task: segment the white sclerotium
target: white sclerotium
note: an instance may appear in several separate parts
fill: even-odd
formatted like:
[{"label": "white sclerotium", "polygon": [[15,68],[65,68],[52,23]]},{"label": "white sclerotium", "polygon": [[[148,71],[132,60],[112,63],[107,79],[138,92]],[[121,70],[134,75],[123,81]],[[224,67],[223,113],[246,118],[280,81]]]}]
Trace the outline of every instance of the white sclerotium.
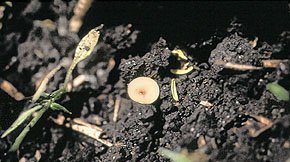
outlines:
[{"label": "white sclerotium", "polygon": [[141,104],[151,104],[157,100],[159,96],[160,91],[157,82],[152,79],[148,77],[138,77],[133,80],[128,84],[128,88],[127,91],[130,98],[136,102],[137,102]]}]

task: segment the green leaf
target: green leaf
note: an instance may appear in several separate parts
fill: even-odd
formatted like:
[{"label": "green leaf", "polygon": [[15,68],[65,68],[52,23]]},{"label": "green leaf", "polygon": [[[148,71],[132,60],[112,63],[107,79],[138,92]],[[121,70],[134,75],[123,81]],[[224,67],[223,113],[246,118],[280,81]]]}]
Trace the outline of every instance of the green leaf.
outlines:
[{"label": "green leaf", "polygon": [[73,114],[63,106],[57,103],[52,103],[50,106],[52,110],[60,110],[70,114]]},{"label": "green leaf", "polygon": [[287,101],[289,101],[289,93],[286,89],[281,86],[276,82],[271,82],[273,83],[269,83],[266,85],[266,89],[270,91],[278,100]]},{"label": "green leaf", "polygon": [[9,128],[2,134],[1,138],[4,138],[5,137],[12,132],[20,125],[34,112],[40,109],[41,108],[43,107],[41,105],[37,105],[39,106],[36,106],[21,113],[19,116]]},{"label": "green leaf", "polygon": [[40,110],[39,110],[35,116],[26,126],[18,136],[13,144],[9,150],[9,152],[13,152],[16,151],[19,147],[21,143],[26,135],[30,130],[37,122],[41,117],[47,109],[47,107],[45,107]]},{"label": "green leaf", "polygon": [[172,162],[192,162],[192,160],[188,157],[187,156],[180,153],[174,152],[164,148],[160,148],[158,151],[161,155],[166,157],[172,160]]}]

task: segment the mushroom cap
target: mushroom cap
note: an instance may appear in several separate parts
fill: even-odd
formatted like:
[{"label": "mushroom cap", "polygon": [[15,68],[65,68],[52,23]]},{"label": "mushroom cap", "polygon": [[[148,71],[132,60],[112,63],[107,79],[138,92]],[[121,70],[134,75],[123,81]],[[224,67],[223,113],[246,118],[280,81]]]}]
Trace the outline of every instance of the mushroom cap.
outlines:
[{"label": "mushroom cap", "polygon": [[143,104],[151,104],[157,100],[160,92],[159,87],[156,81],[148,77],[140,77],[133,79],[128,85],[128,87],[127,91],[130,98],[136,102]]}]

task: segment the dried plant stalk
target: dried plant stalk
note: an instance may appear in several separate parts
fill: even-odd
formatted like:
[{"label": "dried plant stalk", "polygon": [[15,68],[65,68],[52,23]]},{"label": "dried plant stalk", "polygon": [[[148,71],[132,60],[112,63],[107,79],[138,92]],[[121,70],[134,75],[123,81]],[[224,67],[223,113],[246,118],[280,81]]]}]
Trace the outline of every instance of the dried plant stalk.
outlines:
[{"label": "dried plant stalk", "polygon": [[75,6],[73,11],[74,13],[73,17],[70,19],[69,26],[69,31],[77,33],[82,25],[83,23],[82,18],[83,20],[83,18],[86,14],[89,9],[90,8],[93,1],[94,0],[78,0],[77,4]]},{"label": "dried plant stalk", "polygon": [[6,92],[9,96],[13,97],[15,100],[19,101],[25,98],[25,96],[14,87],[11,83],[6,80],[4,80],[0,79],[0,89],[1,89]]},{"label": "dried plant stalk", "polygon": [[59,71],[62,66],[62,64],[59,64],[58,66],[53,69],[45,76],[37,90],[33,96],[32,101],[33,102],[34,102],[39,99],[41,95],[47,88],[48,81],[54,76],[57,71]]},{"label": "dried plant stalk", "polygon": [[221,61],[217,61],[214,63],[218,65],[222,65],[226,68],[237,70],[245,71],[246,70],[260,70],[264,68],[262,67],[258,67],[250,65],[240,64],[228,62]]},{"label": "dried plant stalk", "polygon": [[284,59],[286,60],[273,59],[271,60],[262,60],[262,63],[264,67],[269,68],[277,68],[278,67],[280,63],[286,63],[290,60]]}]

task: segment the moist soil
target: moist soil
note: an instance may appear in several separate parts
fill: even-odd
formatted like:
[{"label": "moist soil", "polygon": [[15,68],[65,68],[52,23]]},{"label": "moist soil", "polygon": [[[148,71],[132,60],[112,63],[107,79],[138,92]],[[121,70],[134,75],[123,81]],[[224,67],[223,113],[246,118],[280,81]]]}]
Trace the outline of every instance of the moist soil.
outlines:
[{"label": "moist soil", "polygon": [[[123,2],[94,2],[84,18],[83,24],[78,33],[68,31],[68,23],[73,14],[73,8],[78,1],[65,2],[58,0],[51,2],[42,2],[35,0],[28,3],[14,2],[12,7],[1,1],[1,6],[5,7],[1,21],[2,27],[0,31],[0,82],[7,80],[27,97],[32,96],[36,90],[35,85],[44,75],[65,59],[71,61],[78,42],[89,30],[101,24],[105,25],[101,33],[101,38],[92,55],[78,65],[73,74],[74,78],[81,74],[89,76],[88,80],[76,87],[58,101],[73,113],[70,115],[55,111],[48,111],[28,134],[16,153],[6,154],[20,130],[5,138],[0,140],[0,153],[1,161],[82,161],[171,161],[156,152],[161,147],[178,152],[186,149],[189,153],[200,149],[212,161],[242,161],[285,162],[290,156],[290,115],[289,102],[279,100],[265,88],[267,84],[276,81],[289,91],[290,87],[290,69],[289,62],[283,63],[274,68],[265,68],[257,70],[242,70],[226,68],[222,65],[215,64],[216,60],[232,63],[262,67],[262,60],[273,59],[290,59],[289,2],[283,2]],[[127,93],[127,84],[135,78],[142,76],[152,77],[160,86],[160,97],[154,104],[143,105],[131,100]],[[18,101],[0,89],[0,130],[1,134],[10,126],[20,113],[30,105],[27,99]],[[67,119],[78,118],[103,128],[101,138],[114,144],[110,147],[62,125],[58,125],[52,120],[61,114]],[[196,69],[186,75],[174,75],[169,71],[180,67],[180,61],[170,53],[176,46],[187,52],[188,60]],[[55,91],[64,80],[66,71],[63,67],[49,82],[47,92]],[[172,78],[175,78],[179,101],[173,99],[170,86]],[[120,109],[116,123],[113,119],[114,108],[116,99],[120,100]],[[201,105],[199,101],[207,101],[214,106]],[[263,120],[273,122],[269,127]]]}]

